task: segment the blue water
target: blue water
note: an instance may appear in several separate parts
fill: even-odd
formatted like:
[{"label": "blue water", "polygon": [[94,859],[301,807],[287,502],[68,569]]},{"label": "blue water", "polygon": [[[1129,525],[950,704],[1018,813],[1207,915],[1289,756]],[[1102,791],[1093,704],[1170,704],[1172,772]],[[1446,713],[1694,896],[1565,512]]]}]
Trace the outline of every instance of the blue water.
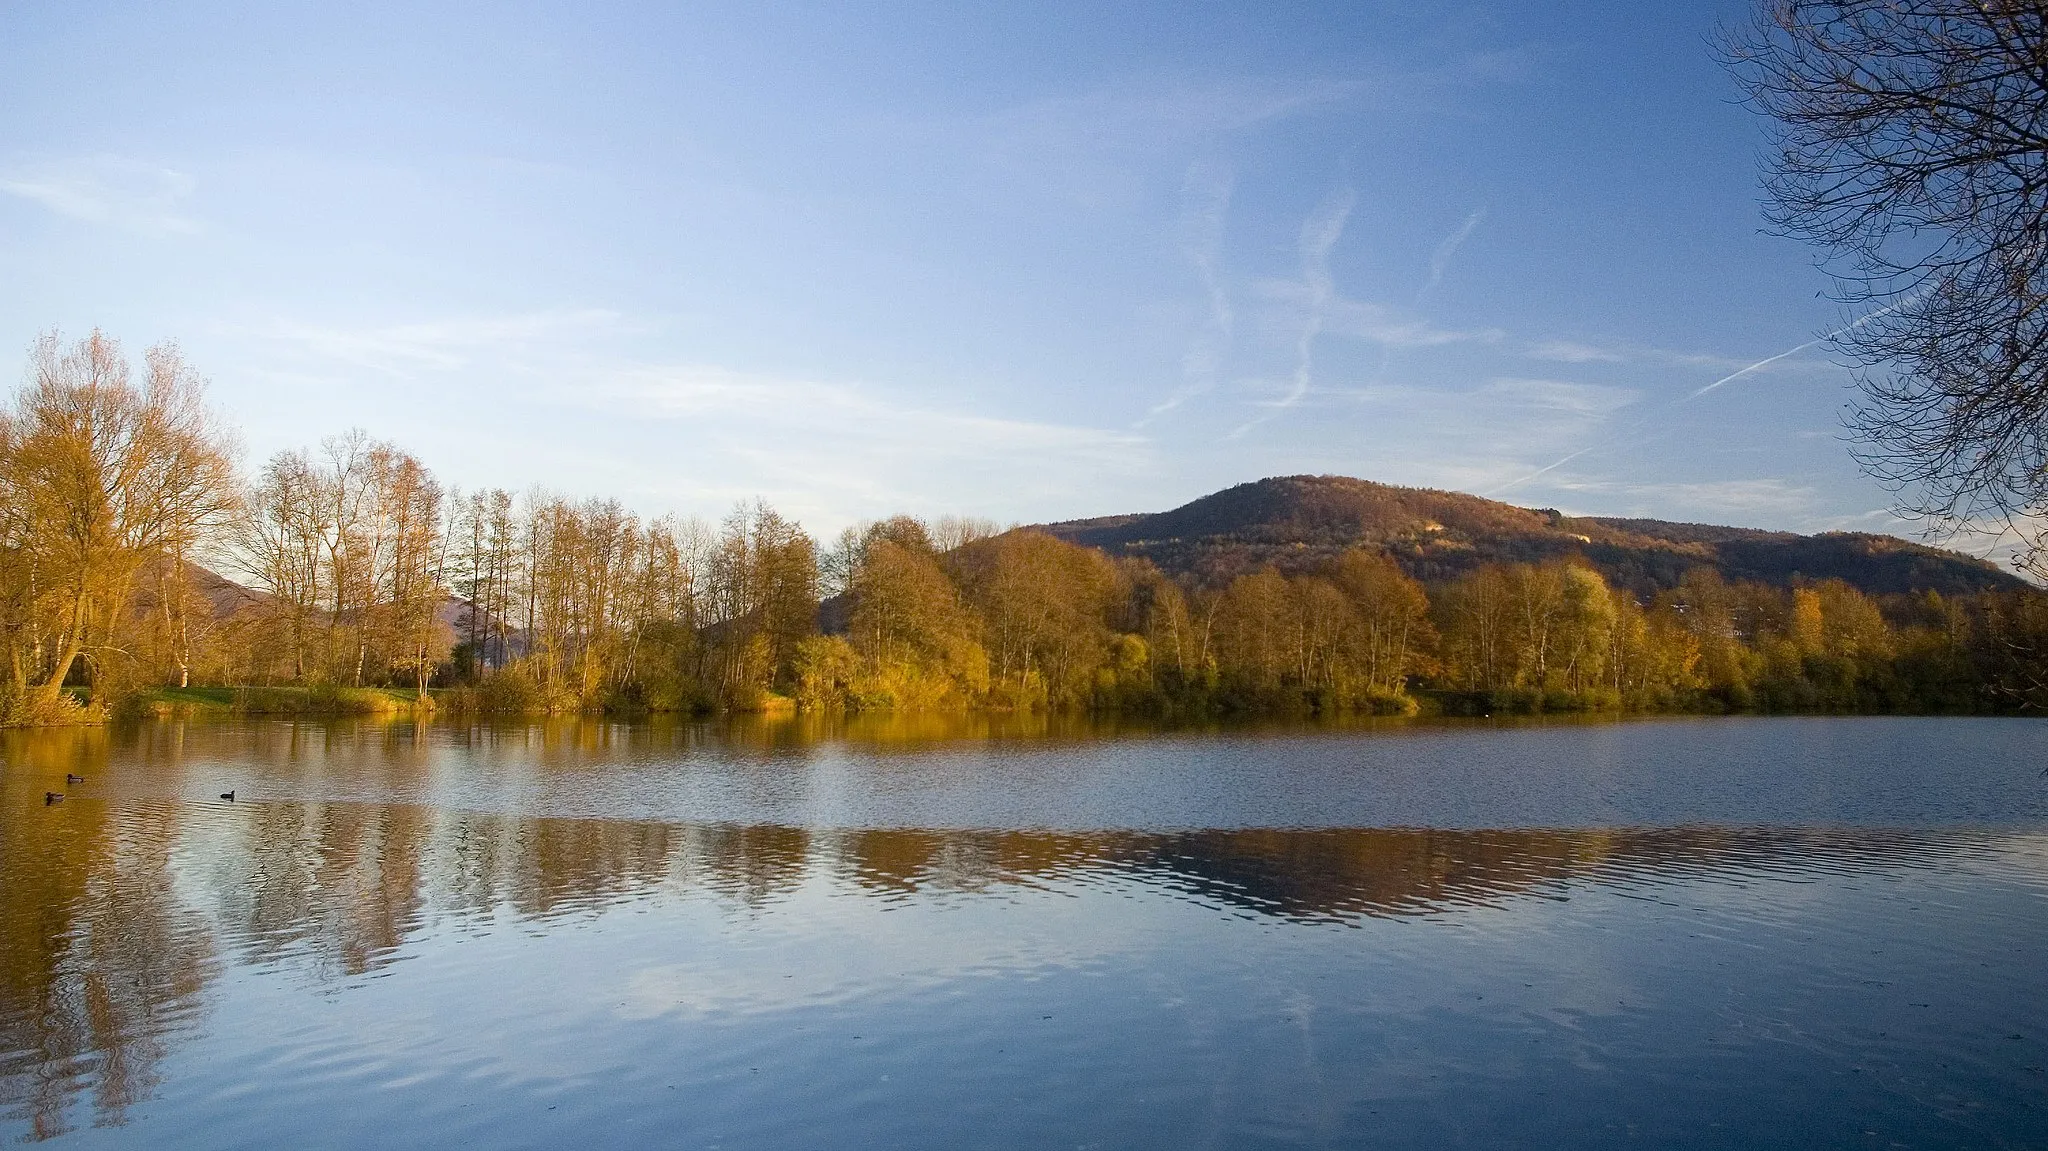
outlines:
[{"label": "blue water", "polygon": [[92,1146],[1256,1147],[1261,1146],[2048,1146],[2048,727],[2018,719],[1720,719],[1550,726],[1381,724],[1358,730],[1135,732],[963,720],[829,725],[427,727],[245,723],[0,735],[0,1137]]}]

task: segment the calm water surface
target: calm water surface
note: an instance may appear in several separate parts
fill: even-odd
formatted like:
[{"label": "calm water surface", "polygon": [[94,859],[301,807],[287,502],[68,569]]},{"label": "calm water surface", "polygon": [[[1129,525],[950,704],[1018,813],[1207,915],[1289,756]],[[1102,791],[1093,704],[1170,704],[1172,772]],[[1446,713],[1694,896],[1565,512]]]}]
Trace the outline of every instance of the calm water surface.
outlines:
[{"label": "calm water surface", "polygon": [[0,1138],[83,1146],[1255,1147],[1260,1146],[2048,1146],[2048,725],[2011,719],[1721,719],[1572,726],[1434,726],[1153,734],[963,721],[862,725],[440,727],[257,722],[0,735]]}]

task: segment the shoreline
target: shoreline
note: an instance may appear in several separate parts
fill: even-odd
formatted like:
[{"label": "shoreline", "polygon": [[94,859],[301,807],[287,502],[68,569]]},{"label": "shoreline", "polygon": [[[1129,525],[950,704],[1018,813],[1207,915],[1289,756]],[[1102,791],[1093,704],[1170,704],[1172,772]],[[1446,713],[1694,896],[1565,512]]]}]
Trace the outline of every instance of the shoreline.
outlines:
[{"label": "shoreline", "polygon": [[336,719],[437,719],[453,722],[512,723],[578,719],[623,723],[664,722],[922,722],[942,724],[966,720],[1070,723],[1115,722],[1167,727],[1269,723],[1349,724],[1441,720],[1526,719],[1607,721],[1625,719],[1801,716],[1824,717],[1881,716],[2032,717],[2038,713],[2023,707],[1960,709],[1731,707],[1708,696],[1692,707],[1635,710],[1569,698],[1539,697],[1525,691],[1494,693],[1424,689],[1405,697],[1410,706],[1395,711],[1306,706],[1110,707],[1061,709],[981,707],[920,709],[800,707],[787,697],[771,697],[760,707],[744,709],[496,708],[475,706],[466,689],[430,689],[424,696],[408,688],[255,686],[152,689],[106,709],[81,709],[78,719],[61,723],[11,725],[10,730],[44,730],[144,719],[275,718]]}]

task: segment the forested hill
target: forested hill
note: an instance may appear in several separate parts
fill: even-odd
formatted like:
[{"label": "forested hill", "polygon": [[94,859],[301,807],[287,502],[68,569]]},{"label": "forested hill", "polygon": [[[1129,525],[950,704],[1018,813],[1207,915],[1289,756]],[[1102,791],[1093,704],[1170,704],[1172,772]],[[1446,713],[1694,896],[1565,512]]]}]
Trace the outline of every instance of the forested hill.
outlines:
[{"label": "forested hill", "polygon": [[1115,516],[1042,525],[1050,534],[1119,555],[1143,556],[1167,572],[1216,586],[1270,563],[1288,572],[1310,568],[1355,545],[1388,552],[1411,575],[1428,583],[1450,579],[1486,563],[1537,562],[1572,555],[1583,556],[1611,581],[1646,594],[1676,584],[1693,566],[1711,566],[1726,578],[1785,586],[1799,579],[1839,578],[1872,595],[1931,590],[1949,594],[2023,586],[2019,579],[1987,561],[1885,535],[1846,532],[1815,535],[1637,519],[1565,516],[1549,509],[1529,509],[1461,493],[1391,486],[1338,476],[1292,476],[1245,483],[1161,513]]}]

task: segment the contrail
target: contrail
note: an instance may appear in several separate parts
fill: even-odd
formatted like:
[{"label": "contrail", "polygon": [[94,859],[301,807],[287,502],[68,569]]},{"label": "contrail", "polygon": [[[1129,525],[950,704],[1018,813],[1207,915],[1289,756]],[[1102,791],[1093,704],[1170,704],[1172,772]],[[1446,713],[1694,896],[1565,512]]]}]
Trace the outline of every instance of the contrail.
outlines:
[{"label": "contrail", "polygon": [[1427,281],[1418,294],[1418,302],[1440,284],[1448,270],[1453,255],[1473,233],[1485,218],[1487,209],[1482,207],[1469,215],[1463,224],[1438,245],[1430,259]]},{"label": "contrail", "polygon": [[1849,329],[1845,328],[1802,344],[1784,352],[1773,355],[1742,368],[1702,387],[1682,398],[1679,403],[1688,402],[1770,364],[1801,352]]},{"label": "contrail", "polygon": [[1582,448],[1532,473],[1482,493],[1482,496],[1489,498],[1523,484],[1555,469],[1593,450],[1598,444]]},{"label": "contrail", "polygon": [[1680,402],[1687,402],[1772,363],[1798,353],[1851,331],[1872,320],[1894,311],[1910,302],[1915,297],[1910,297],[1867,314],[1843,326],[1789,350],[1766,358],[1736,371],[1701,388],[1683,398]]},{"label": "contrail", "polygon": [[[1689,402],[1773,363],[1792,356],[1851,331],[1868,322],[1905,306],[1920,294],[1916,294],[1865,315],[1843,326],[1788,350],[1765,358],[1737,370],[1702,387],[1674,402],[1671,406]],[[1596,442],[1528,475],[1495,488],[1484,494],[1490,497],[1539,477],[1600,446],[1600,442]],[[1648,422],[1651,416],[1645,415],[1631,424],[1616,430],[1615,435],[1631,432]]]}]

